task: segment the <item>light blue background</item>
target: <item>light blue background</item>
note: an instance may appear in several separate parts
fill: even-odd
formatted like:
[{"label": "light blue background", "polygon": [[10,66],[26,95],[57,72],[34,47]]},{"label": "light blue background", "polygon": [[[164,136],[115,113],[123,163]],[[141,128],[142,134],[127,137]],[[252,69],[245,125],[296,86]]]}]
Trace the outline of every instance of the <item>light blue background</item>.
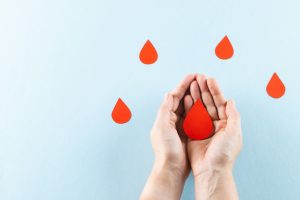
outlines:
[{"label": "light blue background", "polygon": [[[244,141],[243,150],[236,164],[234,172],[240,196],[244,200],[260,199],[287,200],[298,199],[300,194],[300,171],[299,92],[300,0],[240,1],[225,1],[175,0],[171,1],[111,0],[43,0],[0,0],[0,200],[107,199],[137,199],[152,166],[153,156],[149,140],[149,132],[164,93],[174,88],[186,74],[200,72],[216,78],[225,92],[227,98],[235,98],[242,116]],[[133,114],[132,120],[124,125],[116,125],[111,119],[111,111],[119,96],[129,105]],[[277,72],[286,85],[286,95],[280,99],[272,99],[265,93],[265,87],[273,72]],[[139,50],[147,39],[151,39],[159,54],[159,59],[154,65],[145,66],[138,59]],[[227,33],[235,49],[234,57],[227,61],[218,60],[214,54],[215,46]],[[182,199],[193,199],[193,181],[190,177],[186,185]]]}]

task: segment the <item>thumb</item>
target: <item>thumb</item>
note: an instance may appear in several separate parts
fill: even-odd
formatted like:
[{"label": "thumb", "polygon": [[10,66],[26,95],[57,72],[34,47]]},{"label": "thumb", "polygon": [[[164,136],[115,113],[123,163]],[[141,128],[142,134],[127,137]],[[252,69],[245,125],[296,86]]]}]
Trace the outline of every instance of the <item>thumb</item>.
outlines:
[{"label": "thumb", "polygon": [[234,100],[229,100],[226,105],[227,124],[226,129],[230,132],[235,132],[239,129],[241,125],[240,122],[240,115],[236,108],[236,105]]},{"label": "thumb", "polygon": [[158,114],[157,119],[162,122],[171,121],[177,122],[177,117],[175,113],[173,112],[174,98],[172,94],[168,93],[165,96],[163,101],[159,109],[159,110]]}]

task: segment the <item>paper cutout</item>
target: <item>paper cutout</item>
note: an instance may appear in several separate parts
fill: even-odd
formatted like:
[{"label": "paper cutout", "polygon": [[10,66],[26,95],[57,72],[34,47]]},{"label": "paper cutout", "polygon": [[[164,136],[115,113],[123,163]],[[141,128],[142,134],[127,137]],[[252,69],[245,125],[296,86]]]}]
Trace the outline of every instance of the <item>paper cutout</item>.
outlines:
[{"label": "paper cutout", "polygon": [[147,40],[140,52],[139,57],[142,63],[147,64],[152,64],[156,62],[158,58],[158,56],[157,52],[155,48],[151,42],[150,40]]},{"label": "paper cutout", "polygon": [[215,51],[215,53],[218,58],[223,59],[223,60],[228,59],[232,57],[234,53],[234,50],[232,45],[229,39],[226,34],[226,36],[219,42],[220,43],[216,46]]},{"label": "paper cutout", "polygon": [[120,124],[122,124],[128,122],[131,118],[131,112],[127,105],[123,102],[121,98],[120,97],[115,105],[111,115],[113,120],[117,123]]},{"label": "paper cutout", "polygon": [[210,116],[205,107],[200,100],[201,99],[198,99],[187,114],[185,120],[184,118],[183,127],[185,133],[190,139],[197,140],[203,140],[208,138],[213,135],[214,127],[213,122]]},{"label": "paper cutout", "polygon": [[284,84],[279,77],[276,72],[275,72],[271,78],[268,84],[267,85],[266,90],[269,95],[270,96],[274,98],[279,98],[283,96],[285,92],[285,86]]}]

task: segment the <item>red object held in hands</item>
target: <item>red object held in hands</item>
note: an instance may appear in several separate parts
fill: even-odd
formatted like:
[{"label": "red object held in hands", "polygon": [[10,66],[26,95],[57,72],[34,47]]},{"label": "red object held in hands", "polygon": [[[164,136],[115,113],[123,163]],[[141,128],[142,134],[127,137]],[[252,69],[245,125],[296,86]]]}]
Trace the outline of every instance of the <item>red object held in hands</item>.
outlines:
[{"label": "red object held in hands", "polygon": [[185,133],[190,139],[195,140],[204,140],[212,136],[214,129],[213,121],[212,120],[210,116],[205,107],[200,100],[201,99],[198,99],[187,114],[185,120],[184,118],[183,127]]}]

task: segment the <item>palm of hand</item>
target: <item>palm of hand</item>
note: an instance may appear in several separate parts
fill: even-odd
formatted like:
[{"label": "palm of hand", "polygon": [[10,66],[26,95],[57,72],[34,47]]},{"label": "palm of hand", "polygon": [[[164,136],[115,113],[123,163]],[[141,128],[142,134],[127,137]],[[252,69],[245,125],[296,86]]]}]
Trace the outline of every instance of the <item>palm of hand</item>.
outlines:
[{"label": "palm of hand", "polygon": [[192,81],[190,88],[190,95],[185,96],[184,103],[185,111],[188,112],[192,105],[197,99],[201,99],[202,103],[206,106],[208,112],[213,120],[215,128],[215,132],[211,138],[204,140],[189,140],[187,145],[188,155],[194,175],[196,175],[212,167],[215,168],[222,168],[226,165],[231,166],[241,147],[242,142],[240,134],[241,131],[239,121],[233,122],[229,119],[227,111],[234,115],[238,115],[231,101],[229,110],[227,107],[228,102],[225,99],[215,80],[211,79],[207,80],[204,75],[197,75],[197,81]]},{"label": "palm of hand", "polygon": [[215,129],[215,133],[211,138],[204,140],[188,140],[188,152],[191,165],[193,169],[194,175],[196,175],[204,171],[211,166],[221,166],[227,162],[226,148],[229,146],[225,143],[229,142],[225,132],[226,125],[226,121],[222,120],[214,121]]}]

